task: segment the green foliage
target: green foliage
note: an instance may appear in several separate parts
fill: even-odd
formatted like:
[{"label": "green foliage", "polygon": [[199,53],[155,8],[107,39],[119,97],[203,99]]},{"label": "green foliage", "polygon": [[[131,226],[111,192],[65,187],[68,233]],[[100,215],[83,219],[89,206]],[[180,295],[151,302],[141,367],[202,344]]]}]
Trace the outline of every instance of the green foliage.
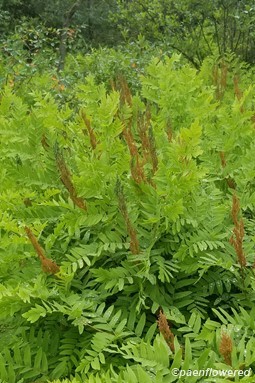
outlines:
[{"label": "green foliage", "polygon": [[[8,77],[1,91],[0,116],[1,129],[0,154],[2,161],[0,189],[0,228],[1,232],[0,261],[0,380],[10,383],[53,382],[96,382],[162,383],[180,381],[184,383],[202,381],[199,377],[175,377],[172,369],[212,369],[254,370],[255,363],[254,256],[254,119],[254,94],[252,85],[253,72],[247,72],[230,56],[228,62],[213,63],[211,59],[205,61],[200,72],[182,62],[178,55],[154,58],[133,85],[133,95],[123,77],[117,75],[110,90],[108,81],[111,70],[100,78],[99,73],[67,83],[71,75],[73,58],[69,57],[62,80],[48,72],[40,73],[40,68],[29,80]],[[174,340],[171,345],[164,332],[159,333],[157,322],[160,311],[168,318]],[[46,256],[60,266],[59,272],[48,275],[43,271],[40,249],[44,249]],[[223,334],[228,334],[232,342],[230,367],[222,344]],[[245,266],[240,263],[240,252],[230,240],[233,235],[240,241],[246,260]],[[26,234],[25,227],[29,227],[37,240],[36,245]],[[241,206],[233,214],[234,194]],[[242,219],[244,226],[243,237],[237,229]],[[239,379],[251,383],[252,376]]]},{"label": "green foliage", "polygon": [[97,49],[93,49],[85,55],[79,54],[71,54],[67,57],[65,71],[64,72],[65,79],[74,80],[69,76],[75,76],[75,80],[86,77],[92,73],[96,83],[100,83],[104,82],[109,91],[112,87],[111,80],[115,80],[122,76],[124,76],[129,85],[135,93],[141,86],[140,79],[140,75],[144,73],[146,67],[149,63],[152,56],[157,55],[164,57],[169,54],[163,45],[148,44],[142,39],[135,44],[127,45],[118,45],[113,48],[104,47]]},{"label": "green foliage", "polygon": [[[35,1],[31,0],[0,0],[1,41],[6,47],[7,51],[15,51],[15,46],[9,41],[16,37],[18,30],[22,32],[33,32],[29,38],[37,47],[47,46],[46,55],[50,48],[60,48],[59,66],[62,70],[66,49],[70,52],[88,51],[89,47],[115,46],[124,41],[128,46],[143,42],[144,48],[148,48],[151,44],[155,46],[164,45],[164,51],[181,53],[194,66],[199,69],[204,59],[209,55],[216,54],[222,57],[229,53],[234,53],[247,62],[254,63],[254,43],[255,31],[254,27],[255,15],[253,0],[211,0],[207,1],[189,0],[181,0],[177,2],[172,0],[140,0],[134,1],[112,0],[82,0],[39,0]],[[49,39],[45,34],[45,30],[51,31]]]},{"label": "green foliage", "polygon": [[112,12],[112,17],[118,25],[123,35],[127,39],[133,39],[140,34],[150,41],[165,41],[172,49],[183,54],[194,66],[199,67],[207,55],[215,52],[222,56],[228,52],[234,52],[244,60],[254,64],[254,17],[255,17],[253,0],[240,1],[238,0],[212,0],[208,1],[186,0],[177,1],[153,0],[149,0],[127,1],[117,0],[118,8],[118,12]]},{"label": "green foliage", "polygon": [[102,1],[86,0],[82,1],[66,0],[35,0],[0,0],[0,10],[1,30],[6,36],[13,32],[18,28],[25,28],[24,21],[28,21],[31,27],[36,23],[48,28],[60,31],[65,28],[64,23],[67,14],[74,4],[77,3],[77,9],[71,20],[71,29],[75,33],[75,37],[72,41],[73,48],[77,47],[77,40],[83,41],[84,46],[91,43],[95,45],[102,44],[115,44],[120,37],[116,30],[115,26],[110,21],[108,17],[109,11],[113,11],[116,7],[116,2],[113,0]]}]

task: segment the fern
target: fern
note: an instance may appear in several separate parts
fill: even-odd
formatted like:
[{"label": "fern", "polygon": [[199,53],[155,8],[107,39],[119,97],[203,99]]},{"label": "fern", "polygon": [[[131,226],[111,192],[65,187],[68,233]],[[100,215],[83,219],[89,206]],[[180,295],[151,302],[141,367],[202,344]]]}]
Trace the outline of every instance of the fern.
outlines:
[{"label": "fern", "polygon": [[[98,84],[92,75],[68,89],[74,100],[69,104],[57,97],[47,71],[42,78],[38,75],[14,89],[6,86],[0,95],[1,127],[0,155],[3,161],[0,188],[1,239],[0,320],[0,380],[10,383],[52,382],[140,382],[164,383],[178,381],[199,383],[199,377],[174,377],[172,369],[226,368],[226,359],[233,369],[254,368],[254,239],[254,176],[253,103],[252,88],[247,88],[240,99],[235,97],[236,90],[228,84],[221,99],[216,98],[208,61],[199,73],[181,62],[181,57],[174,55],[163,60],[152,60],[140,81],[140,90],[135,96],[123,78],[109,91],[104,83]],[[48,275],[41,269],[38,248],[59,267],[54,274]],[[238,246],[233,246],[233,234],[235,240],[242,238],[241,249],[246,262],[239,263]],[[37,246],[33,246],[26,234],[28,228],[35,235]],[[232,345],[231,353],[222,346],[222,339]],[[238,209],[233,213],[233,200],[238,201]],[[159,316],[164,314],[164,326],[160,323]],[[234,67],[229,69],[230,77],[236,72]]]}]

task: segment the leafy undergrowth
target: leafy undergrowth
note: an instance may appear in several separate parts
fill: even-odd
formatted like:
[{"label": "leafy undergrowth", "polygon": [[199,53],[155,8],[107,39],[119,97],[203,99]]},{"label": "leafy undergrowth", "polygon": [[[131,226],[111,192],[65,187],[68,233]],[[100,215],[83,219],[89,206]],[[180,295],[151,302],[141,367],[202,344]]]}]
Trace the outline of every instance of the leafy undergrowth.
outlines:
[{"label": "leafy undergrowth", "polygon": [[[112,90],[102,82],[98,83],[92,75],[73,83],[71,88],[65,87],[57,77],[51,77],[48,72],[35,74],[28,82],[9,79],[1,94],[0,117],[1,132],[0,155],[2,161],[0,189],[1,229],[0,262],[0,383],[63,382],[115,383],[224,382],[237,381],[252,382],[255,365],[254,251],[255,161],[254,90],[251,84],[252,73],[230,62],[223,62],[213,65],[211,60],[206,61],[199,72],[189,66],[181,64],[179,55],[162,60],[154,58],[141,78],[137,93],[131,90],[124,77],[118,76],[112,83]],[[251,376],[222,377],[174,376],[175,368],[185,370],[249,370]]]}]

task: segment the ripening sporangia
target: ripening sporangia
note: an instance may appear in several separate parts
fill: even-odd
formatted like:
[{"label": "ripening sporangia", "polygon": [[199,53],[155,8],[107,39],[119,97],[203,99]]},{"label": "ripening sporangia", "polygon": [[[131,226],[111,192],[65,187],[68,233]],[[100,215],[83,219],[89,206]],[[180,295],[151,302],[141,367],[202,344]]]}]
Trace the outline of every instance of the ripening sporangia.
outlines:
[{"label": "ripening sporangia", "polygon": [[[237,75],[235,75],[233,79],[234,87],[234,91],[236,98],[237,96],[238,101],[240,101],[241,100],[243,96],[243,92],[241,90],[239,86],[239,79]],[[242,104],[240,107],[241,114],[242,113],[244,112],[244,108]]]},{"label": "ripening sporangia", "polygon": [[152,166],[152,177],[157,170],[158,166],[158,160],[156,150],[155,140],[152,128],[150,121],[151,116],[149,107],[147,106],[146,112],[142,115],[136,117],[137,130],[141,141],[140,150],[139,152],[138,147],[139,145],[136,141],[131,129],[132,125],[132,117],[129,118],[128,122],[122,120],[124,127],[122,133],[125,140],[128,146],[131,158],[130,163],[130,168],[132,177],[137,184],[142,183],[142,182],[151,184],[155,188],[156,186],[151,177],[145,175],[144,166],[146,163],[150,163]]},{"label": "ripening sporangia", "polygon": [[233,194],[232,201],[232,207],[231,214],[234,225],[233,234],[230,239],[230,243],[234,246],[237,257],[237,259],[241,267],[246,267],[247,263],[243,248],[244,234],[244,223],[242,217],[241,218],[240,204],[239,200],[236,194]]},{"label": "ripening sporangia", "polygon": [[46,273],[55,274],[60,271],[59,270],[59,266],[53,261],[45,256],[45,254],[44,250],[40,245],[37,239],[30,228],[26,226],[25,225],[25,230],[28,237],[36,252],[41,263],[42,270]]},{"label": "ripening sporangia", "polygon": [[225,153],[222,151],[219,152],[219,153],[221,161],[221,165],[223,169],[224,168],[226,167],[226,162]]},{"label": "ripening sporangia", "polygon": [[165,340],[172,352],[176,351],[175,350],[174,341],[174,335],[171,330],[170,328],[166,317],[162,310],[160,310],[157,323],[160,332],[163,336]]},{"label": "ripening sporangia", "polygon": [[173,136],[173,131],[172,124],[170,119],[169,118],[166,124],[166,128],[165,129],[167,136],[169,142],[172,142]]},{"label": "ripening sporangia", "polygon": [[228,70],[228,66],[223,60],[220,64],[216,63],[213,67],[212,76],[213,74],[213,83],[216,88],[216,98],[217,100],[221,100],[223,97],[226,89],[227,81]]},{"label": "ripening sporangia", "polygon": [[43,134],[41,139],[41,143],[43,147],[45,150],[45,151],[49,151],[47,150],[51,147],[50,146],[48,143],[47,138],[45,134]]},{"label": "ripening sporangia", "polygon": [[[89,134],[90,142],[92,149],[96,149],[97,144],[97,140],[94,131],[91,126],[91,121],[87,116],[84,110],[83,112],[82,110],[81,115],[88,133]],[[85,130],[83,130],[84,135],[85,134]]]},{"label": "ripening sporangia", "polygon": [[221,335],[220,343],[219,347],[219,351],[222,356],[223,356],[225,363],[231,366],[232,364],[231,355],[233,348],[233,343],[231,338],[229,334],[225,332],[224,331]]},{"label": "ripening sporangia", "polygon": [[152,127],[150,124],[149,131],[149,136],[150,150],[151,160],[153,168],[153,173],[154,175],[158,168],[158,161],[156,149],[156,145],[153,131]]},{"label": "ripening sporangia", "polygon": [[124,127],[122,133],[125,140],[128,146],[131,158],[130,161],[130,169],[132,177],[136,183],[146,182],[146,177],[144,173],[143,164],[139,154],[138,147],[131,129],[132,123],[132,117],[128,120],[127,124],[124,120],[123,123]]},{"label": "ripening sporangia", "polygon": [[[226,177],[225,178],[225,179],[229,188],[234,189],[236,189],[236,183],[234,179],[229,176],[228,176]],[[224,151],[220,151],[219,153],[221,162],[221,165],[223,169],[226,167],[227,163]]]},{"label": "ripening sporangia", "polygon": [[87,207],[85,202],[82,198],[77,196],[77,193],[71,178],[71,173],[68,168],[65,162],[63,155],[57,145],[55,147],[55,154],[57,166],[59,171],[61,180],[63,184],[69,193],[69,195],[75,205],[81,209],[82,209],[87,212]]},{"label": "ripening sporangia", "polygon": [[133,226],[131,222],[129,217],[127,208],[125,198],[123,191],[123,187],[119,179],[117,179],[115,190],[118,199],[118,203],[119,209],[124,219],[126,226],[130,239],[130,250],[132,254],[139,254],[140,252],[139,243],[136,230]]},{"label": "ripening sporangia", "polygon": [[132,95],[128,84],[126,80],[123,76],[119,76],[117,80],[117,85],[119,86],[120,92],[120,101],[122,106],[125,103],[131,107],[133,102],[132,97]]},{"label": "ripening sporangia", "polygon": [[148,105],[145,113],[138,115],[137,120],[137,128],[138,132],[141,142],[141,148],[143,157],[145,162],[149,162],[150,150],[150,144],[148,134],[150,123],[151,115],[150,108]]}]

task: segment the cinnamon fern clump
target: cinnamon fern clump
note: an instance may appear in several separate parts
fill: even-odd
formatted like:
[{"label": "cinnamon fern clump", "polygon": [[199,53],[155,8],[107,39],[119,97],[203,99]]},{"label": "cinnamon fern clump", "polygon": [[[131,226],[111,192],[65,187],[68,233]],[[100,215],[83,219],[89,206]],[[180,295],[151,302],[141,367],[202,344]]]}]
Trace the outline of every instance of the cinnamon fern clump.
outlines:
[{"label": "cinnamon fern clump", "polygon": [[[111,78],[116,78],[121,71],[107,70],[94,51],[87,57],[67,57],[61,81],[65,88],[52,87],[51,68],[24,75],[29,70],[18,61],[6,66],[1,60],[0,71],[4,80],[0,96],[0,155],[1,161],[0,182],[0,383],[7,383],[122,383],[201,382],[202,376],[174,376],[173,370],[219,370],[227,364],[231,371],[242,371],[234,380],[246,383],[254,382],[255,341],[254,324],[255,320],[254,267],[255,200],[254,123],[250,120],[254,113],[253,72],[247,74],[230,54],[217,64],[213,58],[208,58],[199,71],[185,64],[179,55],[163,55],[152,60],[144,71],[138,66],[125,73],[127,59],[123,60],[124,73],[109,86]],[[95,62],[95,75],[83,67],[88,60]],[[236,90],[231,80],[237,75]],[[250,369],[250,376],[241,375]],[[84,72],[91,74],[84,79]],[[134,71],[136,78],[129,78]],[[16,78],[10,85],[9,78]]]}]

